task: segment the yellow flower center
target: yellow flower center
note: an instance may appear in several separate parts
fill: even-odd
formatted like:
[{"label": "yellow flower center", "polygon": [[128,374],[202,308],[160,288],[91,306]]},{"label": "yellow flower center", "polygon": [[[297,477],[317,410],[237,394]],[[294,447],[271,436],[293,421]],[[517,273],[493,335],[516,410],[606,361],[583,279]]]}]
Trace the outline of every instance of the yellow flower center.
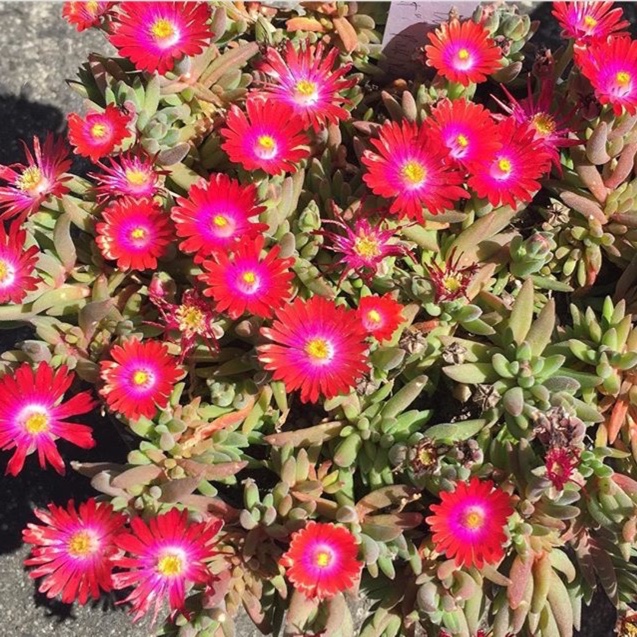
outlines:
[{"label": "yellow flower center", "polygon": [[30,415],[24,422],[24,427],[27,432],[32,435],[37,435],[49,429],[49,417],[44,413],[38,412]]},{"label": "yellow flower center", "polygon": [[295,89],[298,94],[305,97],[309,97],[315,95],[317,87],[315,83],[311,81],[307,80],[300,80],[296,85]]},{"label": "yellow flower center", "polygon": [[555,121],[551,115],[544,113],[538,113],[532,118],[531,122],[537,132],[542,135],[548,135],[554,132],[556,126]]},{"label": "yellow flower center", "polygon": [[140,386],[144,385],[150,380],[151,376],[148,371],[142,370],[138,370],[134,372],[132,377],[132,381],[135,385]]},{"label": "yellow flower center", "polygon": [[469,142],[468,138],[464,135],[463,134],[459,134],[456,139],[457,144],[461,147],[464,148],[468,147]]},{"label": "yellow flower center", "polygon": [[510,173],[512,166],[510,160],[506,159],[502,159],[498,160],[497,164],[499,169],[504,173]]},{"label": "yellow flower center", "polygon": [[378,240],[373,237],[364,235],[356,238],[354,245],[354,251],[360,256],[368,258],[377,257],[381,255],[381,251]]},{"label": "yellow flower center", "polygon": [[408,184],[415,186],[421,185],[425,179],[427,172],[425,168],[419,162],[413,161],[408,161],[403,167],[401,172]]},{"label": "yellow flower center", "polygon": [[182,305],[176,310],[176,315],[179,325],[180,331],[193,331],[197,332],[203,329],[205,317],[202,310],[194,306]]},{"label": "yellow flower center", "polygon": [[332,560],[332,556],[329,552],[325,551],[318,551],[315,557],[315,562],[316,566],[323,568],[329,566]]},{"label": "yellow flower center", "polygon": [[305,347],[305,352],[313,359],[317,361],[324,361],[328,359],[332,352],[330,344],[324,339],[320,338],[316,338],[308,341]]},{"label": "yellow flower center", "polygon": [[226,217],[220,214],[218,214],[213,217],[213,223],[216,227],[220,228],[224,228],[228,225],[228,221]]},{"label": "yellow flower center", "polygon": [[621,71],[616,74],[616,78],[615,78],[618,85],[623,87],[628,85],[631,81],[631,76],[628,72],[624,71]]},{"label": "yellow flower center", "polygon": [[269,151],[275,148],[276,143],[273,137],[269,135],[262,135],[258,137],[257,142],[260,148],[264,150]]},{"label": "yellow flower center", "polygon": [[127,180],[130,184],[138,186],[145,184],[148,180],[148,174],[145,172],[140,170],[136,170],[128,169],[125,174]]},{"label": "yellow flower center", "polygon": [[78,531],[72,535],[68,543],[68,552],[75,557],[84,557],[96,550],[96,543],[90,533],[86,531]]},{"label": "yellow flower center", "polygon": [[446,274],[442,281],[443,286],[449,293],[454,293],[462,289],[463,285],[462,280],[458,276],[451,274]]},{"label": "yellow flower center", "polygon": [[92,0],[86,3],[86,9],[89,14],[94,15],[97,13],[99,6],[98,2],[94,0]]},{"label": "yellow flower center", "polygon": [[469,59],[470,55],[470,52],[465,48],[463,48],[459,50],[457,55],[460,60],[465,60]]},{"label": "yellow flower center", "polygon": [[164,40],[174,36],[175,32],[174,26],[166,19],[157,19],[151,27],[151,31],[155,38],[159,40]]},{"label": "yellow flower center", "polygon": [[11,269],[9,264],[7,261],[0,259],[0,284],[5,283],[11,276]]},{"label": "yellow flower center", "polygon": [[593,17],[589,15],[586,15],[583,20],[584,24],[588,27],[595,27],[598,23],[598,21]]},{"label": "yellow flower center", "polygon": [[32,166],[25,169],[17,181],[17,186],[20,191],[31,191],[37,188],[41,184],[43,177],[41,170],[37,166]]},{"label": "yellow flower center", "polygon": [[90,132],[93,137],[99,139],[105,136],[107,130],[105,125],[101,123],[96,123],[91,127]]},{"label": "yellow flower center", "polygon": [[146,238],[147,234],[147,230],[144,228],[140,227],[136,227],[131,231],[130,236],[133,239],[137,239],[137,240]]},{"label": "yellow flower center", "polygon": [[381,320],[381,316],[377,310],[370,310],[367,315],[369,320],[373,322],[374,323],[379,323]]},{"label": "yellow flower center", "polygon": [[160,574],[167,577],[174,577],[179,575],[183,572],[184,568],[183,560],[180,556],[173,553],[170,553],[163,556],[158,560],[157,569]]},{"label": "yellow flower center", "polygon": [[464,527],[470,530],[474,530],[478,529],[482,526],[484,521],[484,517],[483,513],[477,510],[473,509],[466,512],[463,518],[463,523]]},{"label": "yellow flower center", "polygon": [[254,272],[249,271],[244,273],[243,273],[241,278],[245,283],[249,284],[253,284],[256,280],[256,276]]}]

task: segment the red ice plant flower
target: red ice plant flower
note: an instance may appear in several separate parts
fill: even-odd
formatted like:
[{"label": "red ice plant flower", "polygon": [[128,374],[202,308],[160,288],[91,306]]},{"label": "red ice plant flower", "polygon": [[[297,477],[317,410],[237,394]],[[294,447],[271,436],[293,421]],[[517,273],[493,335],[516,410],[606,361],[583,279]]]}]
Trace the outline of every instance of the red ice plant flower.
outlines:
[{"label": "red ice plant flower", "polygon": [[39,279],[32,275],[38,259],[39,251],[37,244],[25,249],[26,231],[20,227],[22,223],[18,220],[10,224],[8,234],[3,223],[0,223],[0,304],[9,303],[20,303],[28,293],[36,289]]},{"label": "red ice plant flower", "polygon": [[349,102],[339,94],[355,85],[356,79],[345,79],[344,75],[350,70],[351,64],[340,64],[334,69],[339,52],[336,47],[332,47],[327,55],[324,55],[324,45],[320,41],[317,46],[303,44],[297,49],[292,42],[288,41],[282,56],[276,49],[268,47],[264,56],[264,60],[259,69],[275,82],[265,84],[262,90],[270,99],[284,103],[290,106],[294,112],[302,118],[306,126],[312,126],[316,132],[328,123],[334,124],[349,117],[349,113],[342,106]]},{"label": "red ice plant flower", "polygon": [[126,198],[114,201],[102,213],[103,221],[96,224],[97,237],[96,241],[104,258],[117,261],[117,268],[140,270],[153,269],[157,268],[157,259],[164,255],[166,247],[172,239],[172,231],[169,216],[165,214],[154,200]]},{"label": "red ice plant flower", "polygon": [[195,261],[200,262],[206,257],[218,251],[229,250],[237,240],[252,239],[267,229],[267,225],[258,223],[253,220],[266,208],[258,205],[256,185],[252,184],[245,186],[223,174],[218,173],[210,176],[208,182],[201,182],[192,186],[189,191],[187,197],[177,197],[177,205],[171,209],[171,216],[176,226],[176,234],[186,239],[179,244],[179,249],[186,253],[196,253]]},{"label": "red ice plant flower", "polygon": [[453,301],[467,295],[467,289],[472,279],[478,268],[476,264],[461,267],[459,263],[460,258],[451,253],[445,263],[441,266],[435,261],[426,266],[430,280],[434,288],[435,298],[437,303]]},{"label": "red ice plant flower", "polygon": [[486,198],[492,206],[498,206],[504,203],[514,208],[520,203],[529,203],[540,187],[539,179],[549,171],[551,156],[535,138],[533,130],[526,125],[520,125],[510,116],[497,126],[500,134],[501,148],[491,155],[472,163],[469,167],[470,177],[467,184],[482,198]]},{"label": "red ice plant flower", "polygon": [[105,399],[110,409],[132,420],[136,420],[142,417],[153,418],[158,408],[163,409],[168,403],[168,398],[176,382],[183,374],[176,359],[168,353],[167,345],[151,340],[141,342],[137,339],[131,339],[120,345],[112,346],[110,353],[112,360],[100,361],[101,377],[105,384],[99,392]]},{"label": "red ice plant flower", "polygon": [[320,396],[328,399],[349,391],[368,368],[364,330],[354,311],[336,306],[334,302],[314,295],[308,302],[298,297],[290,304],[277,311],[272,327],[262,328],[261,334],[274,342],[257,347],[259,359],[266,369],[273,372],[274,379],[283,381],[288,392],[300,389],[302,402],[317,402]]},{"label": "red ice plant flower", "polygon": [[59,507],[54,504],[48,504],[48,511],[36,508],[33,513],[43,524],[29,524],[23,532],[23,541],[32,545],[31,556],[25,560],[25,566],[36,566],[29,574],[32,579],[43,578],[38,590],[51,598],[60,596],[63,603],[72,603],[77,601],[84,606],[89,598],[98,599],[102,591],[107,592],[112,590],[112,558],[117,552],[114,542],[114,537],[124,529],[125,516],[114,511],[111,505],[91,498],[76,508],[72,499],[65,507]]},{"label": "red ice plant flower", "polygon": [[546,476],[557,490],[563,490],[565,485],[572,480],[577,463],[577,459],[570,449],[561,447],[548,450],[545,457]]},{"label": "red ice plant flower", "polygon": [[358,312],[359,317],[365,330],[379,342],[391,339],[398,326],[406,319],[402,314],[404,306],[399,303],[388,294],[381,296],[366,296],[361,298],[359,303]]},{"label": "red ice plant flower", "polygon": [[107,1],[90,0],[88,1],[72,1],[63,3],[62,16],[66,19],[68,23],[74,26],[79,33],[91,27],[99,26],[103,17],[109,10],[114,3]]},{"label": "red ice plant flower", "polygon": [[162,75],[173,69],[176,60],[201,53],[213,35],[208,24],[211,14],[210,8],[206,2],[121,2],[110,39],[111,43],[118,48],[121,55],[130,59],[137,69],[151,73],[156,72]]},{"label": "red ice plant flower", "polygon": [[471,20],[461,22],[455,18],[448,22],[442,23],[438,29],[428,35],[431,44],[425,46],[426,64],[434,68],[443,76],[449,80],[467,86],[472,83],[484,82],[488,76],[498,70],[501,66],[502,52],[485,27]]},{"label": "red ice plant flower", "polygon": [[445,99],[438,103],[432,111],[431,116],[425,122],[432,136],[437,137],[448,150],[449,157],[458,162],[465,164],[495,152],[500,146],[499,138],[496,125],[489,111],[482,106],[462,98],[453,101]]},{"label": "red ice plant flower", "polygon": [[84,449],[92,448],[95,444],[90,426],[68,422],[68,418],[89,412],[96,405],[88,391],[76,393],[70,400],[62,401],[75,376],[64,366],[55,370],[47,362],[41,362],[35,371],[28,363],[23,363],[17,369],[0,377],[0,449],[15,451],[6,468],[6,473],[16,476],[22,469],[27,455],[37,452],[41,469],[48,463],[61,475],[65,472],[64,462],[54,442],[60,438]]},{"label": "red ice plant flower", "polygon": [[451,559],[455,558],[456,565],[481,569],[486,564],[497,564],[504,555],[503,546],[507,540],[505,529],[508,518],[514,511],[508,494],[496,487],[491,480],[482,481],[474,476],[469,483],[458,482],[454,492],[440,492],[441,503],[429,506],[433,514],[425,520],[430,525],[436,550]]},{"label": "red ice plant flower", "polygon": [[603,40],[608,36],[624,30],[629,26],[629,22],[623,19],[623,12],[621,8],[613,8],[614,3],[610,1],[566,1],[561,0],[553,2],[553,14],[562,27],[562,37],[575,39],[580,44],[587,44],[597,40]]},{"label": "red ice plant flower", "polygon": [[187,510],[179,511],[174,508],[166,513],[160,514],[145,522],[139,517],[132,518],[130,522],[131,532],[120,534],[115,538],[115,544],[127,554],[122,557],[117,557],[113,560],[115,565],[124,571],[113,574],[114,588],[119,589],[133,587],[132,593],[123,601],[131,603],[135,622],[140,619],[154,606],[153,621],[155,620],[163,602],[168,601],[171,610],[181,610],[184,605],[187,588],[191,585],[210,585],[214,577],[205,564],[215,555],[215,538],[222,526],[222,521],[214,519],[198,523],[189,522]]},{"label": "red ice plant flower", "polygon": [[358,547],[355,538],[351,532],[344,528],[331,523],[318,523],[310,520],[302,529],[293,533],[288,551],[282,556],[280,563],[286,570],[286,575],[296,589],[300,591],[309,599],[329,599],[341,592],[351,589],[355,584],[360,574],[363,563],[357,560]]},{"label": "red ice plant flower", "polygon": [[448,166],[446,149],[440,145],[424,126],[412,122],[404,121],[400,123],[392,122],[385,123],[380,130],[379,138],[370,140],[377,152],[365,151],[362,161],[369,171],[362,178],[375,194],[393,200],[389,212],[421,222],[423,218],[423,206],[430,214],[436,214],[453,207],[456,201],[469,195],[461,186],[464,180],[463,174]]},{"label": "red ice plant flower", "polygon": [[155,168],[153,158],[143,153],[137,155],[130,153],[122,154],[116,157],[108,158],[109,165],[98,161],[97,165],[101,168],[102,172],[89,174],[97,183],[96,192],[98,201],[106,200],[110,198],[131,197],[142,198],[147,197],[152,198],[161,191],[160,176],[169,173]]},{"label": "red ice plant flower", "polygon": [[226,117],[226,128],[221,129],[221,134],[225,141],[222,145],[223,150],[227,153],[231,161],[242,165],[245,169],[250,171],[260,169],[271,175],[296,172],[298,163],[310,154],[304,121],[287,104],[258,97],[250,97],[245,104],[246,113],[234,104]]},{"label": "red ice plant flower", "polygon": [[38,137],[33,137],[33,155],[25,144],[23,144],[27,164],[0,165],[0,179],[8,183],[0,188],[0,219],[8,219],[18,216],[23,218],[37,211],[42,203],[53,197],[60,197],[69,191],[65,184],[71,177],[62,175],[70,169],[69,149],[63,139],[48,134],[42,148]]},{"label": "red ice plant flower", "polygon": [[82,119],[77,113],[68,114],[68,138],[71,144],[75,147],[74,152],[95,161],[111,153],[127,138],[132,135],[127,127],[129,123],[129,117],[113,104],[109,104],[103,112],[91,111]]},{"label": "red ice plant flower", "polygon": [[586,48],[578,49],[575,54],[575,61],[582,73],[590,82],[594,89],[597,99],[603,104],[611,104],[616,115],[621,115],[624,109],[631,115],[637,114],[637,41],[633,40],[628,36],[611,37],[604,41],[595,42]]},{"label": "red ice plant flower", "polygon": [[203,294],[214,299],[216,312],[227,313],[233,320],[246,313],[265,318],[271,317],[275,311],[287,303],[292,293],[291,284],[294,274],[290,269],[294,263],[294,257],[279,258],[280,246],[274,246],[262,257],[264,237],[260,236],[254,239],[239,242],[232,248],[232,252],[219,252],[214,255],[214,259],[203,261],[204,273],[197,277],[207,286]]}]

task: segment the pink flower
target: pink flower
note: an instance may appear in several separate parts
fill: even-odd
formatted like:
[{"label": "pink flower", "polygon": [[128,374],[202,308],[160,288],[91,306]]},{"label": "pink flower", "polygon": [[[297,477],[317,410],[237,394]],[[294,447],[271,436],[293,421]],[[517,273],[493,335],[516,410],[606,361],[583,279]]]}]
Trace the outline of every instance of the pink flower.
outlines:
[{"label": "pink flower", "polygon": [[97,181],[96,193],[99,201],[114,198],[128,197],[151,198],[155,196],[161,191],[160,176],[168,174],[168,171],[155,169],[154,160],[143,152],[138,155],[130,153],[122,154],[115,157],[108,158],[109,165],[98,161],[97,165],[101,168],[102,172],[89,174],[89,176]]}]

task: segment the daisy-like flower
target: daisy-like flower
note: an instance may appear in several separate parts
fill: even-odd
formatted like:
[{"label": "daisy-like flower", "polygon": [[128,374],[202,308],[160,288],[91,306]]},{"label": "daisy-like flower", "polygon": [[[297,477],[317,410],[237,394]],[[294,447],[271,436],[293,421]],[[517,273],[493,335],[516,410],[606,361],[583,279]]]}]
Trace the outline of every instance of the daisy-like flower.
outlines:
[{"label": "daisy-like flower", "polygon": [[64,184],[71,176],[63,176],[71,167],[68,147],[62,138],[56,138],[48,133],[42,148],[37,137],[33,139],[33,155],[24,143],[26,164],[0,165],[0,179],[8,183],[0,188],[0,219],[7,219],[19,216],[23,218],[37,211],[42,203],[52,197],[60,197],[69,191]]},{"label": "daisy-like flower", "polygon": [[553,3],[553,14],[562,28],[562,37],[575,39],[578,43],[587,44],[596,40],[603,40],[608,36],[624,30],[629,26],[629,22],[623,19],[623,12],[621,8],[613,8],[613,2],[596,0],[592,1],[568,1],[560,0]]},{"label": "daisy-like flower", "polygon": [[355,584],[360,574],[363,564],[357,560],[358,548],[356,539],[351,532],[344,528],[331,523],[318,523],[310,520],[300,531],[293,532],[289,548],[279,562],[286,570],[286,575],[290,582],[309,599],[329,599],[341,592],[351,589]]},{"label": "daisy-like flower", "polygon": [[344,64],[333,69],[339,53],[337,47],[332,47],[325,57],[322,42],[315,46],[306,46],[302,43],[298,49],[288,40],[283,57],[276,49],[268,47],[264,56],[264,63],[258,68],[268,75],[276,83],[264,85],[263,90],[271,99],[288,104],[297,115],[301,116],[306,126],[312,126],[317,132],[327,123],[334,124],[349,117],[349,112],[342,107],[349,102],[339,94],[355,85],[356,79],[344,79],[352,64]]},{"label": "daisy-like flower", "polygon": [[109,104],[103,112],[91,111],[83,119],[76,113],[68,114],[68,138],[71,144],[75,147],[74,152],[95,161],[113,152],[126,138],[130,137],[131,133],[128,129],[129,117],[113,104]]},{"label": "daisy-like flower", "polygon": [[113,574],[114,587],[118,590],[133,587],[132,593],[123,601],[131,603],[135,621],[139,620],[154,606],[154,620],[164,601],[168,601],[171,610],[181,610],[184,605],[187,588],[191,585],[210,585],[214,579],[206,564],[216,553],[215,537],[222,527],[222,522],[216,519],[198,523],[189,523],[187,511],[179,511],[175,508],[151,519],[147,523],[137,516],[130,520],[131,533],[119,534],[115,539],[116,545],[126,552],[126,556],[114,558],[114,564],[125,571]]},{"label": "daisy-like flower", "polygon": [[186,197],[177,197],[177,205],[171,209],[171,216],[176,226],[176,234],[186,239],[179,244],[179,249],[186,253],[197,253],[195,261],[200,262],[205,256],[229,249],[237,240],[252,239],[267,229],[267,225],[253,221],[266,208],[258,205],[256,185],[252,184],[245,186],[223,174],[218,173],[210,176],[208,182],[196,184],[191,187]]},{"label": "daisy-like flower", "polygon": [[225,140],[222,147],[232,161],[241,164],[247,171],[260,169],[271,175],[296,172],[298,162],[309,156],[310,151],[307,146],[309,140],[306,134],[304,121],[287,104],[252,96],[246,101],[246,114],[235,105],[230,110],[226,119],[227,127],[221,130],[221,135]]},{"label": "daisy-like flower", "polygon": [[637,113],[637,41],[632,39],[628,36],[620,36],[593,43],[589,46],[575,51],[575,61],[584,76],[589,80],[595,91],[596,96],[600,103],[612,105],[615,114],[620,116],[624,109],[632,115]]},{"label": "daisy-like flower", "polygon": [[529,203],[540,187],[539,180],[550,170],[551,156],[535,138],[533,130],[526,125],[520,125],[510,116],[498,125],[502,147],[492,155],[472,163],[469,167],[470,176],[467,184],[482,198],[486,198],[492,206],[498,206],[504,203],[514,208],[521,202]]},{"label": "daisy-like flower", "polygon": [[379,342],[391,339],[398,326],[406,319],[402,314],[404,306],[399,303],[388,294],[381,296],[366,296],[361,298],[359,303],[358,312],[359,317],[366,332],[375,338]]},{"label": "daisy-like flower", "polygon": [[108,160],[110,165],[101,162],[97,162],[102,172],[89,174],[89,176],[97,181],[96,193],[99,202],[110,198],[129,197],[143,198],[147,197],[152,198],[161,191],[160,176],[168,174],[168,171],[156,170],[153,159],[144,153],[136,155],[129,152]]},{"label": "daisy-like flower", "polygon": [[495,101],[519,124],[529,126],[533,131],[535,139],[543,150],[549,153],[554,164],[559,169],[560,165],[559,148],[577,145],[582,142],[578,139],[568,138],[572,130],[568,124],[574,113],[574,109],[565,112],[563,105],[552,106],[554,85],[552,81],[543,81],[540,86],[539,94],[535,96],[532,91],[530,75],[527,88],[528,93],[527,97],[519,101],[514,98],[503,84],[502,89],[510,102],[506,104],[494,97]]},{"label": "daisy-like flower", "polygon": [[149,298],[159,311],[163,323],[150,323],[160,327],[167,333],[174,331],[179,332],[179,341],[181,348],[179,363],[181,364],[196,346],[198,339],[203,340],[212,355],[218,350],[217,337],[214,326],[215,314],[208,303],[201,297],[199,291],[192,289],[186,290],[183,294],[180,304],[170,303],[164,296],[161,284],[158,279],[154,279],[149,288]]},{"label": "daisy-like flower", "polygon": [[502,52],[485,27],[471,20],[461,22],[455,18],[448,22],[442,23],[438,29],[427,35],[432,44],[425,46],[426,64],[434,68],[443,76],[449,80],[467,86],[472,83],[480,83],[486,81],[487,77],[501,67]]},{"label": "daisy-like flower", "polygon": [[114,201],[102,213],[104,221],[96,224],[96,241],[104,258],[116,261],[118,268],[140,270],[153,269],[157,268],[157,259],[164,255],[166,247],[172,239],[172,231],[169,218],[154,200],[126,198]]},{"label": "daisy-like flower", "polygon": [[36,245],[29,247],[25,251],[26,231],[20,227],[22,223],[18,220],[11,224],[7,233],[4,224],[0,223],[0,304],[9,303],[20,303],[26,295],[37,287],[38,279],[32,276],[38,257],[39,251]]},{"label": "daisy-like flower", "polygon": [[393,200],[389,212],[420,221],[423,221],[423,207],[433,215],[453,207],[456,201],[469,195],[461,186],[464,180],[463,174],[448,165],[446,149],[436,142],[435,137],[429,134],[426,128],[411,122],[404,121],[400,123],[390,121],[382,126],[379,138],[371,140],[377,152],[365,151],[362,160],[369,171],[363,176],[365,182],[375,194]]},{"label": "daisy-like flower", "polygon": [[462,98],[453,101],[445,99],[438,103],[425,123],[432,135],[439,138],[441,143],[447,148],[449,157],[458,162],[463,163],[471,162],[483,156],[492,154],[499,148],[500,144],[496,125],[489,111],[482,106]]},{"label": "daisy-like flower", "polygon": [[113,2],[97,0],[90,0],[88,1],[71,1],[63,3],[62,15],[68,23],[74,26],[79,33],[91,27],[95,27],[100,25],[102,18],[109,10]]},{"label": "daisy-like flower", "polygon": [[112,359],[100,363],[102,380],[105,384],[99,392],[105,399],[110,409],[132,420],[136,420],[142,417],[151,418],[156,414],[157,408],[162,409],[168,404],[168,399],[174,385],[183,374],[176,359],[168,353],[167,345],[151,340],[141,342],[137,339],[131,339],[120,345],[112,346],[110,353]]},{"label": "daisy-like flower", "polygon": [[207,286],[203,294],[214,299],[216,312],[228,314],[233,320],[246,313],[265,318],[271,317],[275,311],[287,303],[292,293],[291,284],[294,274],[290,269],[294,262],[294,258],[279,258],[280,246],[273,247],[263,257],[264,236],[259,236],[253,240],[238,242],[231,253],[219,252],[212,259],[203,262],[204,273],[197,277]]},{"label": "daisy-like flower", "polygon": [[138,70],[158,73],[162,75],[173,69],[175,62],[185,56],[199,55],[209,43],[212,33],[208,24],[211,14],[208,4],[204,2],[122,2],[119,6],[119,10],[110,40],[113,45],[118,48],[121,55],[130,59]]},{"label": "daisy-like flower", "polygon": [[15,451],[6,468],[6,473],[15,476],[23,469],[26,456],[37,451],[40,466],[45,469],[47,461],[60,475],[65,473],[64,462],[55,445],[55,441],[60,438],[84,449],[92,448],[95,444],[90,426],[68,422],[68,418],[89,412],[96,405],[88,391],[77,393],[66,402],[61,401],[76,376],[64,366],[55,370],[45,362],[41,362],[35,371],[28,363],[23,363],[15,371],[0,377],[0,449]]},{"label": "daisy-like flower", "polygon": [[577,458],[571,449],[563,447],[556,447],[546,452],[545,460],[546,476],[557,490],[563,490],[564,486],[572,479],[577,465]]},{"label": "daisy-like flower", "polygon": [[366,219],[357,218],[352,227],[339,220],[323,220],[323,223],[331,223],[336,225],[344,232],[342,233],[321,230],[317,233],[323,235],[328,242],[323,245],[324,248],[342,254],[343,271],[340,278],[341,283],[350,272],[356,272],[362,279],[369,280],[375,276],[385,258],[391,256],[404,256],[410,253],[406,245],[395,240],[395,230],[382,228],[381,224],[373,225]]},{"label": "daisy-like flower", "polygon": [[444,554],[450,559],[454,558],[457,566],[476,567],[480,569],[486,564],[497,564],[504,555],[503,545],[508,541],[505,529],[508,517],[514,512],[509,495],[495,486],[491,480],[482,481],[474,476],[469,483],[458,482],[454,492],[440,492],[441,503],[429,506],[433,514],[425,520],[430,525],[436,550]]},{"label": "daisy-like flower", "polygon": [[456,300],[466,295],[467,289],[478,268],[476,264],[460,267],[458,258],[452,252],[446,261],[441,265],[435,261],[428,265],[427,268],[430,280],[434,288],[436,303],[448,302]]},{"label": "daisy-like flower", "polygon": [[114,537],[124,529],[125,516],[114,511],[111,505],[91,498],[77,509],[71,499],[65,508],[49,503],[48,511],[37,509],[33,512],[43,524],[29,524],[23,532],[23,541],[33,545],[31,557],[25,560],[25,566],[36,566],[29,574],[32,579],[43,578],[38,590],[51,598],[61,596],[62,603],[72,603],[76,601],[83,605],[91,598],[98,599],[102,591],[107,592],[112,590],[112,557],[117,551],[114,542]]},{"label": "daisy-like flower", "polygon": [[354,311],[336,306],[334,302],[315,295],[308,302],[298,297],[292,303],[277,311],[273,327],[261,329],[261,333],[273,343],[262,345],[257,348],[259,359],[266,369],[273,372],[274,379],[283,381],[288,392],[300,389],[302,402],[317,402],[320,395],[327,399],[348,392],[368,369],[364,330]]}]

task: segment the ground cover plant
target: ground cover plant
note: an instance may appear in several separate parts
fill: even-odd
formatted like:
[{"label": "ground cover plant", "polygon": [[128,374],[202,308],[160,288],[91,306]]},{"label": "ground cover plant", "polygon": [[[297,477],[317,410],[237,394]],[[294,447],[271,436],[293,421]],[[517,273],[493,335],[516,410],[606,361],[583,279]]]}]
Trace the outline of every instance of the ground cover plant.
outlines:
[{"label": "ground cover plant", "polygon": [[[619,630],[635,630],[631,608],[637,589],[637,333],[632,314],[637,308],[637,48],[620,9],[607,2],[554,2],[553,15],[562,30],[563,46],[554,52],[532,44],[538,26],[512,4],[482,4],[469,19],[452,13],[421,42],[415,74],[397,78],[385,72],[381,42],[389,6],[379,3],[69,2],[62,15],[79,29],[101,29],[117,54],[92,54],[69,85],[86,99],[86,110],[69,115],[67,137],[27,140],[23,164],[0,167],[0,327],[32,326],[33,334],[0,357],[0,446],[8,475],[35,461],[45,471],[77,471],[90,478],[96,497],[36,511],[23,537],[33,547],[26,564],[43,594],[80,605],[115,590],[137,620],[148,617],[158,634],[184,637],[231,636],[241,607],[264,633],[364,637],[425,635],[569,637],[579,627],[582,609],[600,587],[619,610]],[[126,464],[73,462],[72,448],[95,446],[90,413],[97,409],[110,416],[110,435],[124,437],[131,447]],[[346,600],[359,592],[367,601],[367,618],[356,629]],[[70,174],[73,153],[92,163],[86,176]]]}]

